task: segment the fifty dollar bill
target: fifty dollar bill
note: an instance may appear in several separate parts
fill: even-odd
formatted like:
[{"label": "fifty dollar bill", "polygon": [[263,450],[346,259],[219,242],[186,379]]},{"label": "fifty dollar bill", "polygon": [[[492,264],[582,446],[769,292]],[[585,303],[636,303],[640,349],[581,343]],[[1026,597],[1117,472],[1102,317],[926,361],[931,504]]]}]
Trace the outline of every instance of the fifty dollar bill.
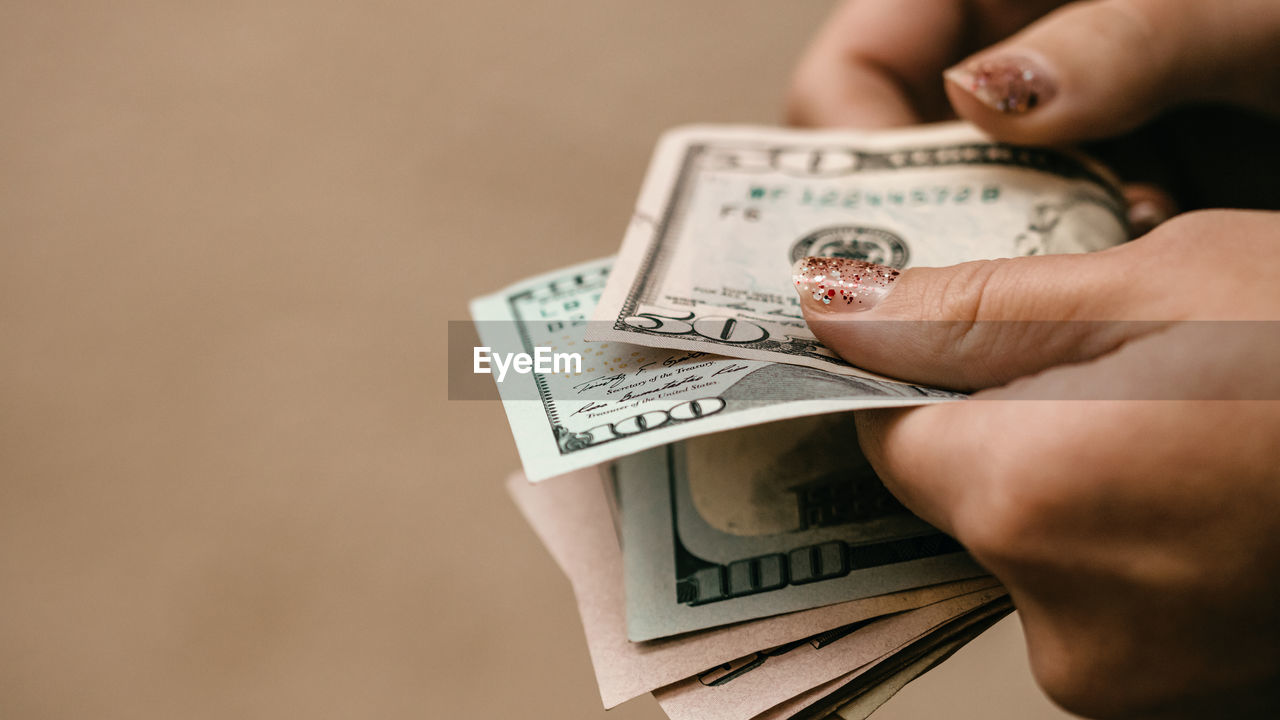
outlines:
[{"label": "fifty dollar bill", "polygon": [[791,265],[804,256],[835,256],[866,260],[898,268],[949,265],[972,260],[1039,254],[1085,252],[1119,244],[1127,238],[1124,204],[1112,177],[1095,162],[1065,151],[993,143],[967,124],[949,124],[867,133],[706,126],[673,130],[660,140],[613,273],[595,312],[587,338],[797,364],[843,374],[863,374],[819,344],[805,326],[791,279]]}]

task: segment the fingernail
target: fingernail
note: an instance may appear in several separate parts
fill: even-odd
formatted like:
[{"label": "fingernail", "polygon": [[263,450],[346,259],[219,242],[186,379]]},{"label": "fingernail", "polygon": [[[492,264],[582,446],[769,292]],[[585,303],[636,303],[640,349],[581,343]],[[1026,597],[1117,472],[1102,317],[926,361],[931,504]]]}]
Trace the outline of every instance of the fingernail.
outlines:
[{"label": "fingernail", "polygon": [[975,60],[944,72],[944,77],[989,107],[1005,114],[1024,114],[1047,103],[1056,93],[1056,84],[1051,75],[1038,64],[1023,56],[1001,55],[992,58]]},{"label": "fingernail", "polygon": [[1169,218],[1167,210],[1159,203],[1149,200],[1143,200],[1133,203],[1128,210],[1128,220],[1132,236],[1136,238],[1144,235]]},{"label": "fingernail", "polygon": [[794,286],[805,306],[824,312],[854,312],[870,310],[880,303],[889,292],[900,273],[895,268],[859,260],[836,257],[803,257],[793,265]]}]

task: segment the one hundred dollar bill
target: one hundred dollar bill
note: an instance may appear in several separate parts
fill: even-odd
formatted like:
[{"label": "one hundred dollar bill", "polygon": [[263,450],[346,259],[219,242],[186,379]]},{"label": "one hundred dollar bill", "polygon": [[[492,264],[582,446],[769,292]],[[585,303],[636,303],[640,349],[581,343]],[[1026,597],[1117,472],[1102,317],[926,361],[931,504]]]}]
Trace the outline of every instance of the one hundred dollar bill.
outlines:
[{"label": "one hundred dollar bill", "polygon": [[763,360],[741,360],[700,352],[673,351],[618,342],[589,343],[584,340],[592,313],[608,278],[612,260],[592,261],[521,282],[471,303],[478,334],[490,356],[535,355],[538,347],[555,354],[577,353],[582,359],[580,367],[551,371],[509,372],[497,384],[527,477],[537,481],[694,436],[788,418],[874,407],[905,406],[963,398],[962,394],[886,380],[840,376],[814,369]]},{"label": "one hundred dollar bill", "polygon": [[[920,641],[935,642],[937,632],[953,629],[956,623],[974,619],[974,614],[996,610],[1006,602],[1003,588],[975,592],[900,614],[835,629],[777,647],[760,650],[654,692],[655,697],[671,720],[738,720],[755,717],[769,709],[847,674],[856,673],[863,688],[891,675],[896,668],[911,662],[907,650]],[[852,695],[853,687],[844,690]]]},{"label": "one hundred dollar bill", "polygon": [[841,603],[681,635],[650,643],[635,643],[627,640],[623,557],[610,508],[611,492],[602,480],[600,468],[589,468],[542,483],[529,483],[522,473],[513,473],[506,486],[521,511],[572,584],[604,707],[611,708],[637,696],[699,674],[763,648],[775,647],[851,624],[902,613],[998,585],[994,578],[984,577]]},{"label": "one hundred dollar bill", "polygon": [[626,585],[628,637],[636,642],[765,616],[985,575],[958,543],[910,513],[883,486],[859,450],[851,414],[793,420],[696,438],[619,459],[613,469],[618,496]]},{"label": "one hundred dollar bill", "polygon": [[[830,720],[863,720],[910,682],[943,662],[952,654],[993,626],[1014,610],[1008,598],[991,604],[947,624],[897,652],[890,660],[845,684],[800,713],[793,714],[788,720],[813,720],[825,716]],[[906,670],[905,677],[899,676]]]},{"label": "one hundred dollar bill", "polygon": [[852,689],[849,696],[831,715],[827,716],[827,720],[865,720],[907,685],[946,660],[974,638],[976,633],[986,629],[981,624],[974,628],[969,628],[957,637],[944,640],[910,662],[895,668],[876,685]]},{"label": "one hundred dollar bill", "polygon": [[587,338],[798,364],[844,374],[863,374],[817,342],[804,323],[789,271],[796,260],[808,256],[834,256],[866,260],[898,268],[949,265],[972,260],[1040,254],[1086,252],[1119,244],[1128,238],[1122,197],[1107,170],[1079,155],[1062,150],[1021,147],[992,142],[969,125],[950,124],[868,133],[704,126],[673,130],[659,142],[614,270],[595,313]]}]

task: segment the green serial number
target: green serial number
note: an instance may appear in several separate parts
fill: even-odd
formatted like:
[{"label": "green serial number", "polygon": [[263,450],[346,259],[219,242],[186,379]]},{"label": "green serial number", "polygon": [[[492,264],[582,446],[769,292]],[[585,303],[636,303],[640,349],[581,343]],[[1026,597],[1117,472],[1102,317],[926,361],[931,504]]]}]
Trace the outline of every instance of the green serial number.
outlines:
[{"label": "green serial number", "polygon": [[751,186],[748,190],[748,199],[777,201],[793,199],[801,205],[853,208],[866,205],[873,207],[887,205],[911,206],[961,204],[976,202],[985,203],[997,202],[1001,195],[1001,187],[995,184],[978,186],[954,186],[915,187],[909,189],[878,191],[803,188],[798,192],[791,186]]}]

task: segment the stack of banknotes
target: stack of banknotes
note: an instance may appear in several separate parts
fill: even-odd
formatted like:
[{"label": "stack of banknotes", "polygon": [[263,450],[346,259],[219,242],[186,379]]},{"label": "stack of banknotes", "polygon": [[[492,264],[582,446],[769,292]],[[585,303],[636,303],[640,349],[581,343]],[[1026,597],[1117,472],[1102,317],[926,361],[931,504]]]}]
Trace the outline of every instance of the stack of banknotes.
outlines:
[{"label": "stack of banknotes", "polygon": [[850,257],[897,267],[948,265],[975,259],[1097,250],[1127,239],[1123,199],[1108,171],[1072,151],[996,144],[966,125],[950,124],[873,134],[707,126],[674,130],[660,141],[618,257],[593,261],[526,280],[471,304],[479,339],[474,369],[494,374],[524,468],[508,480],[509,492],[573,585],[605,708],[651,692],[673,720],[865,718],[907,683],[938,664],[1012,610],[1005,591],[952,540],[913,515],[885,489],[858,448],[851,411],[965,400],[959,393],[895,381],[854,368],[819,343],[806,327],[791,276],[792,263],[806,256]]}]

